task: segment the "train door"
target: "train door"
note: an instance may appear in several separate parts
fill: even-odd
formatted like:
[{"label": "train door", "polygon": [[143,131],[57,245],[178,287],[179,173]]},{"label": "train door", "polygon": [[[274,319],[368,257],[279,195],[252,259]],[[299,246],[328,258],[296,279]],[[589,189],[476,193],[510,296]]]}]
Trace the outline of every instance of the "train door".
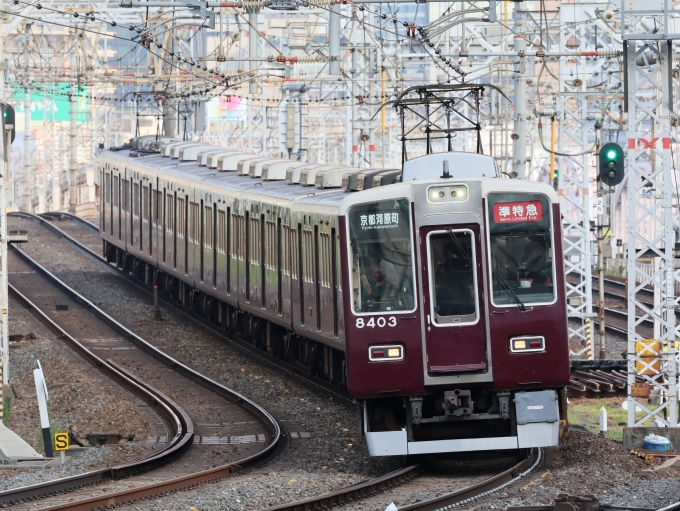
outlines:
[{"label": "train door", "polygon": [[440,376],[474,372],[484,372],[488,369],[487,356],[487,344],[484,313],[480,228],[475,224],[426,226],[420,229],[421,270],[422,275],[424,311],[426,318],[425,346],[428,375]]}]

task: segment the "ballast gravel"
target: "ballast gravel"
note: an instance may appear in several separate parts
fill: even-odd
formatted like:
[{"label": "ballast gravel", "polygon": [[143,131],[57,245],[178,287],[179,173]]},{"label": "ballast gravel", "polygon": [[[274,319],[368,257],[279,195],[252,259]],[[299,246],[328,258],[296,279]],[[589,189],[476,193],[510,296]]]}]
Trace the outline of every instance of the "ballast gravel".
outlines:
[{"label": "ballast gravel", "polygon": [[595,495],[602,503],[624,506],[659,508],[680,500],[680,470],[674,467],[653,471],[654,466],[624,450],[621,443],[590,433],[572,430],[564,434],[558,447],[545,449],[546,458],[543,464],[533,476],[488,500],[473,506],[476,511],[502,510],[510,506],[551,504],[559,494],[579,495]]},{"label": "ballast gravel", "polygon": [[33,372],[40,360],[48,387],[48,412],[53,432],[71,428],[83,438],[89,433],[112,432],[132,438],[132,442],[89,448],[74,456],[68,456],[64,464],[42,469],[0,469],[0,491],[100,469],[141,458],[152,452],[146,441],[153,422],[158,419],[146,410],[146,405],[108,379],[82,359],[44,327],[30,312],[14,302],[10,300],[9,319],[9,330],[15,341],[10,343],[10,387],[5,387],[5,424],[39,452],[43,452],[43,442]]}]

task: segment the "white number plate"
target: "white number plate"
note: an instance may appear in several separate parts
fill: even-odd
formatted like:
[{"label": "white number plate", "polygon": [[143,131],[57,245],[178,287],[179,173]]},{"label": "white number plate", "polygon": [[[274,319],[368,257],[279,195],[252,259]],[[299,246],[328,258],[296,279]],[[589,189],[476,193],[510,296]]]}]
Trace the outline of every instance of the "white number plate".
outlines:
[{"label": "white number plate", "polygon": [[397,325],[396,317],[393,316],[388,318],[381,316],[376,318],[374,317],[369,318],[366,322],[364,318],[357,318],[356,323],[357,328],[371,327],[372,328],[377,327],[381,328],[386,326],[393,327]]}]

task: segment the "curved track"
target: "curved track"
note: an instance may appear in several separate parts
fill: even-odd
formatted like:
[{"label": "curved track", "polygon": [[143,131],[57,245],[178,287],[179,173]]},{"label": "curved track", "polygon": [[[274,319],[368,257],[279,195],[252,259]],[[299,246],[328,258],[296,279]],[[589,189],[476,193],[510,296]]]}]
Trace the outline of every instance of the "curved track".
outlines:
[{"label": "curved track", "polygon": [[[444,495],[400,508],[400,511],[433,511],[443,509],[451,509],[455,507],[488,497],[496,492],[515,484],[533,474],[543,461],[543,449],[532,449],[527,457],[512,467],[494,476],[480,482]],[[412,465],[393,473],[333,492],[304,500],[267,508],[266,511],[306,511],[312,509],[328,509],[338,505],[347,504],[385,491],[392,487],[403,483],[407,480],[415,477],[420,465]]]},{"label": "curved track", "polygon": [[58,335],[89,362],[151,404],[165,420],[173,438],[166,446],[147,457],[131,463],[26,487],[0,492],[0,505],[11,505],[73,491],[82,487],[136,475],[172,461],[190,446],[194,437],[194,426],[188,414],[169,398],[123,368],[120,364],[110,360],[105,361],[98,357],[73,335],[73,325],[62,325],[54,315],[39,308],[30,296],[61,296],[96,318],[88,323],[101,323],[99,327],[89,324],[89,328],[108,329],[164,366],[199,386],[202,392],[219,396],[227,406],[237,405],[241,412],[255,419],[269,436],[267,446],[257,453],[218,467],[125,490],[54,506],[46,509],[98,509],[155,496],[227,477],[235,471],[242,471],[263,464],[279,452],[284,436],[277,422],[267,411],[244,396],[208,378],[162,352],[112,318],[88,300],[73,290],[20,250],[11,250],[10,265],[30,270],[21,272],[22,278],[11,287],[16,296]]}]

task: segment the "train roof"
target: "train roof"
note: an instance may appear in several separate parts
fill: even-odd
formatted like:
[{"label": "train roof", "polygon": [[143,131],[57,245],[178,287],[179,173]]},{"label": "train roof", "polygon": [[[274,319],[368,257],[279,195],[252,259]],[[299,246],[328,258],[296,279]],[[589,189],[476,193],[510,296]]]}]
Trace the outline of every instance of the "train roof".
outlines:
[{"label": "train roof", "polygon": [[[440,169],[444,160],[449,159],[452,175],[445,183],[467,182],[481,182],[482,197],[494,191],[519,192],[534,191],[545,194],[555,203],[559,198],[551,187],[543,183],[520,180],[500,179],[494,175],[486,176],[477,169],[477,175],[456,175],[459,167],[452,164],[458,155],[467,162],[479,161],[485,163],[484,170],[493,170],[486,161],[492,158],[471,154],[443,156],[439,154],[428,155],[412,160],[421,162],[426,171],[422,178],[416,178],[413,163],[409,173],[413,180],[365,189],[360,193],[348,193],[338,188],[310,187],[279,180],[269,181],[245,174],[241,175],[234,171],[223,171],[199,165],[197,161],[182,161],[158,154],[147,154],[124,151],[106,151],[101,155],[129,166],[131,170],[144,172],[159,177],[170,174],[174,179],[205,191],[215,191],[215,185],[238,192],[243,198],[251,200],[265,200],[281,202],[294,202],[304,209],[328,208],[345,211],[353,204],[382,200],[396,196],[413,197],[413,188],[443,183]],[[309,163],[303,165],[298,161],[292,159],[290,163],[297,173],[306,168],[312,168],[316,170],[343,168],[338,166]],[[270,161],[274,164],[286,163],[284,159],[244,153],[243,160]],[[364,172],[383,174],[391,169],[360,169]],[[215,147],[215,151],[230,151],[225,148]],[[202,145],[202,151],[209,150],[208,146]],[[178,144],[167,144],[176,148]],[[349,166],[346,171],[353,173]],[[184,148],[191,143],[183,143]]]}]

